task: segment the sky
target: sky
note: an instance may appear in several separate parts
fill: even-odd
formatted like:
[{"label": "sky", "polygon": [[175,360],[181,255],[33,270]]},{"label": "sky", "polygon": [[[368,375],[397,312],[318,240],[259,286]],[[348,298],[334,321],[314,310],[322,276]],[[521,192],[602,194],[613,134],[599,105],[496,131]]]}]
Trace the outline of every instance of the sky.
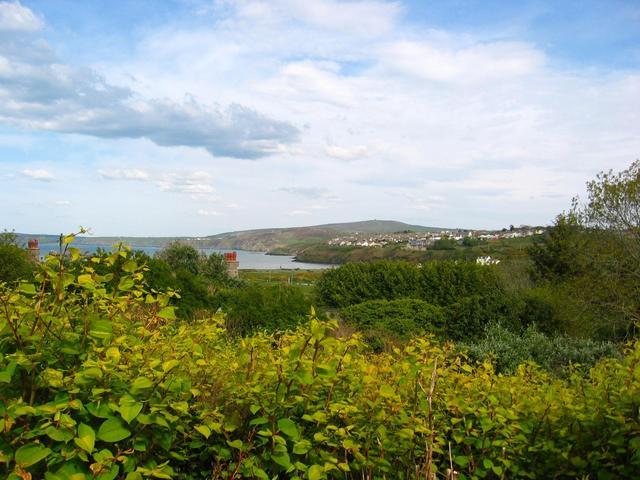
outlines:
[{"label": "sky", "polygon": [[640,2],[615,0],[549,1],[445,0],[441,1],[329,0],[150,0],[126,1],[26,0],[0,3],[0,229],[34,233],[72,232],[88,226],[95,235],[162,236],[199,236],[244,229],[295,226],[372,219],[389,219],[430,226],[476,228],[550,224],[601,170],[622,170],[640,157]]}]

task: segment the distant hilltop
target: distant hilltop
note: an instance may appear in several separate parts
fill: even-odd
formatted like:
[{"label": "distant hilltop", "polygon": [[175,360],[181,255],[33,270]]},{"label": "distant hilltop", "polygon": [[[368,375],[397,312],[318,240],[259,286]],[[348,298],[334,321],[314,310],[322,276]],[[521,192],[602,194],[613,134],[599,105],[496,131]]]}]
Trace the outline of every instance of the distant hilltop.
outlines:
[{"label": "distant hilltop", "polygon": [[356,222],[327,224],[303,227],[279,228],[250,230],[224,233],[203,238],[204,243],[213,248],[264,251],[274,254],[295,254],[302,249],[312,244],[324,243],[339,235],[361,233],[378,234],[409,231],[416,232],[433,232],[443,230],[439,228],[407,224],[399,221],[383,220],[370,220]]},{"label": "distant hilltop", "polygon": [[[178,240],[202,248],[237,249],[253,251],[262,251],[274,254],[294,254],[301,249],[312,244],[326,242],[339,235],[357,233],[378,234],[410,231],[415,232],[434,232],[444,230],[441,228],[413,225],[397,221],[376,219],[372,220],[343,223],[335,223],[302,227],[256,229],[252,230],[236,231],[201,237],[105,237],[83,236],[77,237],[76,243],[80,245],[110,245],[118,242],[122,242],[133,247],[162,247],[171,241]],[[58,241],[59,235],[17,233],[19,242],[26,244],[29,239],[37,239],[41,243],[54,243]]]}]

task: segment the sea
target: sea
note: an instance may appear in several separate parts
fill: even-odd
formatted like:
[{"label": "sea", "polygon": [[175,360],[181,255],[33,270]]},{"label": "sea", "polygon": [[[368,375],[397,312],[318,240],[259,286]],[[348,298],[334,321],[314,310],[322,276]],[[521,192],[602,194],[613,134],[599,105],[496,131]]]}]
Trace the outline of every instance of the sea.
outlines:
[{"label": "sea", "polygon": [[[204,253],[220,253],[236,251],[240,269],[271,270],[312,270],[332,268],[332,265],[313,263],[296,262],[294,256],[274,255],[268,255],[264,252],[260,252],[237,250],[230,250],[205,248],[199,250]],[[74,243],[72,246],[78,248],[85,253],[93,253],[99,248],[107,251],[111,251],[113,245],[99,244],[86,245]],[[43,256],[50,252],[55,252],[59,251],[59,244],[57,243],[40,243],[40,254]],[[162,249],[162,247],[139,247],[131,246],[135,250],[139,250],[144,252],[151,256]]]}]

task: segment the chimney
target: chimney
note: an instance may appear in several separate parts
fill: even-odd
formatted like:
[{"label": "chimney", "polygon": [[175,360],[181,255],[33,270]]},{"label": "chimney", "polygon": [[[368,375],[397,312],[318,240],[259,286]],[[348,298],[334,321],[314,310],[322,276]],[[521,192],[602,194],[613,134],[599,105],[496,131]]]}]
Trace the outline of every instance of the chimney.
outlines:
[{"label": "chimney", "polygon": [[224,254],[227,270],[228,275],[233,278],[238,278],[239,274],[238,270],[239,268],[239,263],[237,260],[237,252],[233,251],[231,252],[225,252]]},{"label": "chimney", "polygon": [[32,260],[37,262],[40,261],[40,251],[39,244],[37,239],[31,239],[29,240],[28,241],[28,253]]}]

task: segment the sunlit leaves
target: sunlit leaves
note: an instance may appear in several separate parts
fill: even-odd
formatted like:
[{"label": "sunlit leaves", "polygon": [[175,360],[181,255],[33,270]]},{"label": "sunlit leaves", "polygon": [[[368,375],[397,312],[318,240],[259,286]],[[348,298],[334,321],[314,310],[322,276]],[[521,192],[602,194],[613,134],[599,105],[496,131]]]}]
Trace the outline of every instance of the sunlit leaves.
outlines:
[{"label": "sunlit leaves", "polygon": [[95,442],[96,436],[95,431],[89,426],[83,423],[78,426],[78,431],[77,436],[74,440],[74,443],[88,453],[91,453],[94,449]]},{"label": "sunlit leaves", "polygon": [[51,449],[47,448],[40,444],[33,443],[22,446],[15,452],[15,462],[21,467],[29,467],[45,459],[52,451]]},{"label": "sunlit leaves", "polygon": [[[637,400],[640,396],[640,344],[631,346],[626,358],[600,362],[585,378],[579,375],[566,379],[556,379],[532,365],[523,365],[512,375],[497,375],[491,362],[471,365],[450,346],[421,337],[382,354],[369,353],[358,334],[346,334],[335,321],[312,320],[294,330],[230,340],[220,315],[185,323],[174,320],[170,295],[159,296],[140,285],[139,270],[125,249],[87,262],[61,276],[65,288],[56,293],[56,261],[48,262],[39,282],[25,291],[0,289],[7,308],[0,311],[0,393],[0,463],[7,464],[7,471],[47,480],[93,478],[99,479],[298,478],[427,478],[427,464],[443,478],[452,463],[460,478],[577,478],[589,475],[600,478],[631,478],[640,465],[637,435]],[[15,336],[8,322],[19,327]]]},{"label": "sunlit leaves", "polygon": [[129,437],[132,433],[126,428],[125,428],[121,420],[117,418],[109,418],[103,422],[98,431],[97,435],[99,439],[110,443],[117,442]]}]

